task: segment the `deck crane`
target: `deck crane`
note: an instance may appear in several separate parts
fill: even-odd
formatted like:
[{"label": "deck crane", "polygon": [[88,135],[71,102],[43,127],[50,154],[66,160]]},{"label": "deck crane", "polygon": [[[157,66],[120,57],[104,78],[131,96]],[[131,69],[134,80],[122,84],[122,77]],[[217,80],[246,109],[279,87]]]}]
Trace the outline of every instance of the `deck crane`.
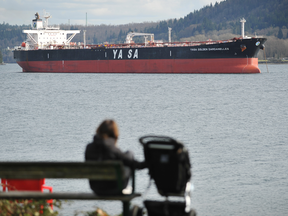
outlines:
[{"label": "deck crane", "polygon": [[133,40],[132,40],[134,36],[144,36],[145,40],[145,47],[148,43],[147,39],[149,35],[151,37],[150,42],[154,42],[154,34],[148,33],[141,33],[131,32],[127,34],[126,39],[126,43],[128,44],[133,43]]}]

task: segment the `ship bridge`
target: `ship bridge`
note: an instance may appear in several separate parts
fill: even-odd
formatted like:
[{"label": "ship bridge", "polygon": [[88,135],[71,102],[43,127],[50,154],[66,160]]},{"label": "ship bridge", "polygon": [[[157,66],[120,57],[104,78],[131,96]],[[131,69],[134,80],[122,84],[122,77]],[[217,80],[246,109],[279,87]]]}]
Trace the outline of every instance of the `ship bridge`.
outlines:
[{"label": "ship bridge", "polygon": [[50,14],[44,12],[44,16],[45,20],[44,23],[37,12],[35,15],[35,19],[32,20],[32,30],[22,30],[24,31],[22,32],[27,34],[27,38],[26,42],[22,43],[22,49],[28,50],[53,48],[55,46],[68,46],[76,34],[80,33],[80,30],[62,30],[61,31],[59,27],[49,27],[48,24],[48,19],[51,18]]}]

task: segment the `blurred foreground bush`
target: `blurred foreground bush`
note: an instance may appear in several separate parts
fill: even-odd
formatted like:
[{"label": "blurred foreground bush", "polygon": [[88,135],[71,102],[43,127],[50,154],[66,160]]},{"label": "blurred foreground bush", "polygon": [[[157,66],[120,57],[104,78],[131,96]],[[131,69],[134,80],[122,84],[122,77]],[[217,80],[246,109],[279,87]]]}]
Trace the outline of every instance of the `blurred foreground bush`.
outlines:
[{"label": "blurred foreground bush", "polygon": [[[45,200],[0,200],[0,215],[3,216],[53,216],[57,216],[58,212],[54,210],[54,212],[51,208],[46,202]],[[53,204],[53,208],[58,207],[56,208],[61,208],[61,201],[57,200],[54,200]]]},{"label": "blurred foreground bush", "polygon": [[[54,200],[53,205],[53,211],[47,202],[44,200],[0,200],[0,216],[58,216],[60,212],[56,211],[55,212],[55,207],[59,209],[61,209],[62,203],[60,200]],[[86,211],[76,212],[75,211],[74,216],[109,216],[106,212],[99,208],[97,208],[96,211]],[[121,216],[122,214],[118,215]]]}]

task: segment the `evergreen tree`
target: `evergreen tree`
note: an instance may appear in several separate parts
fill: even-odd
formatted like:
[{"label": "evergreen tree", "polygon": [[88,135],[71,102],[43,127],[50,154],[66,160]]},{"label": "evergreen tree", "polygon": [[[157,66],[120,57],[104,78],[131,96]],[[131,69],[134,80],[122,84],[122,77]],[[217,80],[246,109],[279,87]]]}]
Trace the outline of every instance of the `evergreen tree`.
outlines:
[{"label": "evergreen tree", "polygon": [[97,37],[96,39],[95,33],[93,39],[93,44],[97,44],[98,42]]},{"label": "evergreen tree", "polygon": [[3,63],[3,59],[1,49],[0,52],[0,64]]},{"label": "evergreen tree", "polygon": [[283,33],[281,28],[279,26],[278,36],[276,36],[280,39],[283,39]]}]

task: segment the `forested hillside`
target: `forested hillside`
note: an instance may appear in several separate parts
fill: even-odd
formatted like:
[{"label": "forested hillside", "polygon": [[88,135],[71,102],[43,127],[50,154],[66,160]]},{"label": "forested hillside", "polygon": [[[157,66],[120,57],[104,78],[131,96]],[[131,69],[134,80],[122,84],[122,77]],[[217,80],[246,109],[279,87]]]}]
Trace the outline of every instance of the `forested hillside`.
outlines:
[{"label": "forested hillside", "polygon": [[[134,23],[123,25],[98,25],[80,26],[60,25],[61,29],[73,29],[86,30],[86,39],[87,43],[91,44],[108,42],[111,43],[123,43],[128,32],[132,31],[141,32],[154,33],[156,40],[168,41],[168,27],[172,27],[172,40],[204,40],[211,39],[215,40],[224,39],[228,39],[239,36],[241,31],[241,27],[240,18],[246,18],[245,29],[246,35],[260,35],[268,37],[266,53],[268,57],[272,57],[276,58],[288,56],[288,0],[226,0],[214,5],[210,4],[199,10],[195,10],[184,17],[179,19],[173,19],[156,22]],[[2,51],[4,63],[14,61],[12,57],[11,51],[7,51],[7,47],[19,46],[21,42],[25,40],[25,36],[22,32],[23,29],[29,29],[31,25],[13,26],[4,23],[0,25],[0,48]],[[83,31],[72,40],[83,42]],[[135,42],[140,42],[141,38],[135,38]],[[280,49],[275,48],[280,47]]]},{"label": "forested hillside", "polygon": [[168,26],[172,28],[174,33],[174,38],[179,40],[180,38],[193,36],[215,30],[222,30],[231,29],[234,34],[240,34],[241,26],[239,23],[240,19],[244,17],[246,20],[245,29],[247,33],[254,34],[255,31],[271,27],[288,28],[288,0],[228,0],[212,5],[206,6],[199,10],[192,12],[183,18],[165,21],[161,21],[155,28],[146,29],[147,32],[154,32],[158,37],[167,38],[167,30]]},{"label": "forested hillside", "polygon": [[7,23],[3,23],[1,24],[0,25],[0,49],[2,53],[3,61],[6,62],[12,62],[14,61],[12,53],[9,49],[13,49],[15,45],[16,46],[19,46],[21,42],[22,42],[26,39],[26,35],[22,33],[22,30],[25,29],[29,29],[30,27],[30,25],[24,25],[20,26],[16,25],[10,25]]}]

